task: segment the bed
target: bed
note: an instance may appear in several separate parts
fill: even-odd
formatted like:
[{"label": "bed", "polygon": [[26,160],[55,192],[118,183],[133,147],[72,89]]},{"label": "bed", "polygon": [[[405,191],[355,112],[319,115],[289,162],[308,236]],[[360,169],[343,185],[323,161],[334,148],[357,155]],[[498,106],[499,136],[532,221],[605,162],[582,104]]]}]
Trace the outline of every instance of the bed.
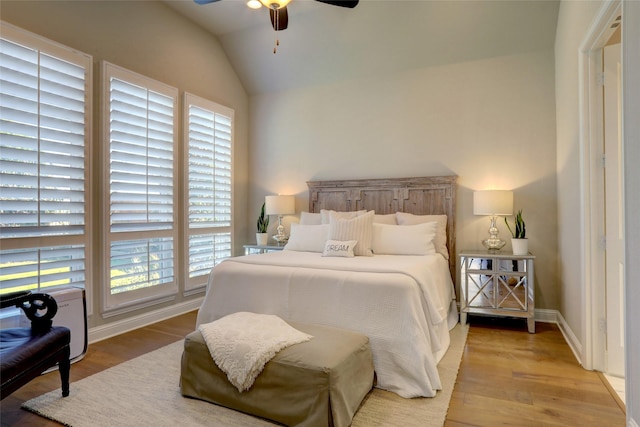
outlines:
[{"label": "bed", "polygon": [[[221,263],[211,271],[206,295],[198,314],[197,324],[208,323],[235,312],[244,311],[277,315],[287,321],[325,325],[360,332],[369,336],[377,380],[376,387],[393,392],[403,397],[433,397],[441,387],[437,365],[449,346],[449,330],[458,322],[453,281],[455,269],[455,175],[419,178],[325,181],[309,181],[309,211],[302,214],[300,224],[292,225],[290,241],[283,251],[231,258]],[[330,245],[331,242],[345,243],[347,239],[332,239],[346,230],[350,233],[373,229],[370,247],[375,253],[369,256],[325,256],[330,249],[349,245]],[[330,236],[318,233],[328,228]],[[429,247],[421,244],[429,239]]]}]

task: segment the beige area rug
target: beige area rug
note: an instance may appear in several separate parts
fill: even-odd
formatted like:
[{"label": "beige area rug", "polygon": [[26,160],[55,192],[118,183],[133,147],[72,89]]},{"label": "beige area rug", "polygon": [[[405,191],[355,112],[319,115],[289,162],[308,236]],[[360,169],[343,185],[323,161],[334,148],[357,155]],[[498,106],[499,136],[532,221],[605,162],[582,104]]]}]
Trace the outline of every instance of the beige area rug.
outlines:
[{"label": "beige area rug", "polygon": [[[66,398],[62,398],[59,389],[25,402],[22,407],[42,416],[72,427],[143,426],[182,426],[186,427],[203,426],[274,426],[271,422],[206,402],[182,397],[179,390],[180,362],[183,346],[182,340],[71,384],[71,394]],[[458,324],[451,332],[451,345],[447,353],[438,366],[444,388],[433,398],[404,399],[395,394],[375,388],[366,398],[351,425],[355,427],[386,426],[420,427],[443,426],[467,336],[468,327]]]}]

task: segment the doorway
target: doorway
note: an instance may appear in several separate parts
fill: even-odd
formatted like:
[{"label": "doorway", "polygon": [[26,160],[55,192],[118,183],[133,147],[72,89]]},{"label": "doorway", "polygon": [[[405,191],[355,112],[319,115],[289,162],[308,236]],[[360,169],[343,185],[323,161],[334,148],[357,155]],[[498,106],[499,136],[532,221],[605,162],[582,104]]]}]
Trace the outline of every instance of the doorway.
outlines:
[{"label": "doorway", "polygon": [[602,372],[611,379],[612,387],[624,401],[624,223],[622,202],[623,182],[621,139],[621,121],[622,115],[620,81],[620,49],[621,1],[614,1],[603,8],[581,48],[582,76],[583,161],[584,172],[585,204],[583,209],[585,244],[584,252],[587,269],[586,290],[584,368]]}]

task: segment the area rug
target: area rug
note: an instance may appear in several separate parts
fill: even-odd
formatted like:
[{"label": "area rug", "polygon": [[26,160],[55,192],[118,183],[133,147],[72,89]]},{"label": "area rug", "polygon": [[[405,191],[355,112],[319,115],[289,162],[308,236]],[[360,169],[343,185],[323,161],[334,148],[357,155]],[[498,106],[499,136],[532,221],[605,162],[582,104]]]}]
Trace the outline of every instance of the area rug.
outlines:
[{"label": "area rug", "polygon": [[[61,398],[60,391],[56,390],[25,402],[22,407],[44,417],[72,427],[142,426],[167,427],[227,426],[234,427],[275,426],[271,422],[206,402],[182,397],[179,390],[180,362],[184,341],[179,341],[71,384],[71,394],[66,398]],[[375,389],[368,395],[354,418],[352,426],[357,427],[386,426],[420,427],[443,426],[466,340],[468,327],[458,324],[451,332],[451,346],[437,367],[444,387],[434,398],[404,399],[393,393]]]}]

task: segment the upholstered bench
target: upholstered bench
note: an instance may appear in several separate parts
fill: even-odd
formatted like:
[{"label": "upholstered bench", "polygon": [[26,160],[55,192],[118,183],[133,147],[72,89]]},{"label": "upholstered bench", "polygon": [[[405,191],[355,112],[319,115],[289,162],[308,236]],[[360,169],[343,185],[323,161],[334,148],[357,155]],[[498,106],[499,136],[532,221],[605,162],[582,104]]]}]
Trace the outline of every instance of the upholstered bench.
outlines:
[{"label": "upholstered bench", "polygon": [[186,336],[181,367],[181,390],[183,395],[207,401],[290,426],[349,426],[363,399],[372,388],[374,380],[373,360],[368,337],[358,333],[325,326],[288,322],[291,326],[315,337],[309,341],[285,348],[268,362],[249,390],[241,393],[228,380],[225,374],[215,364],[200,332],[196,331]]}]

